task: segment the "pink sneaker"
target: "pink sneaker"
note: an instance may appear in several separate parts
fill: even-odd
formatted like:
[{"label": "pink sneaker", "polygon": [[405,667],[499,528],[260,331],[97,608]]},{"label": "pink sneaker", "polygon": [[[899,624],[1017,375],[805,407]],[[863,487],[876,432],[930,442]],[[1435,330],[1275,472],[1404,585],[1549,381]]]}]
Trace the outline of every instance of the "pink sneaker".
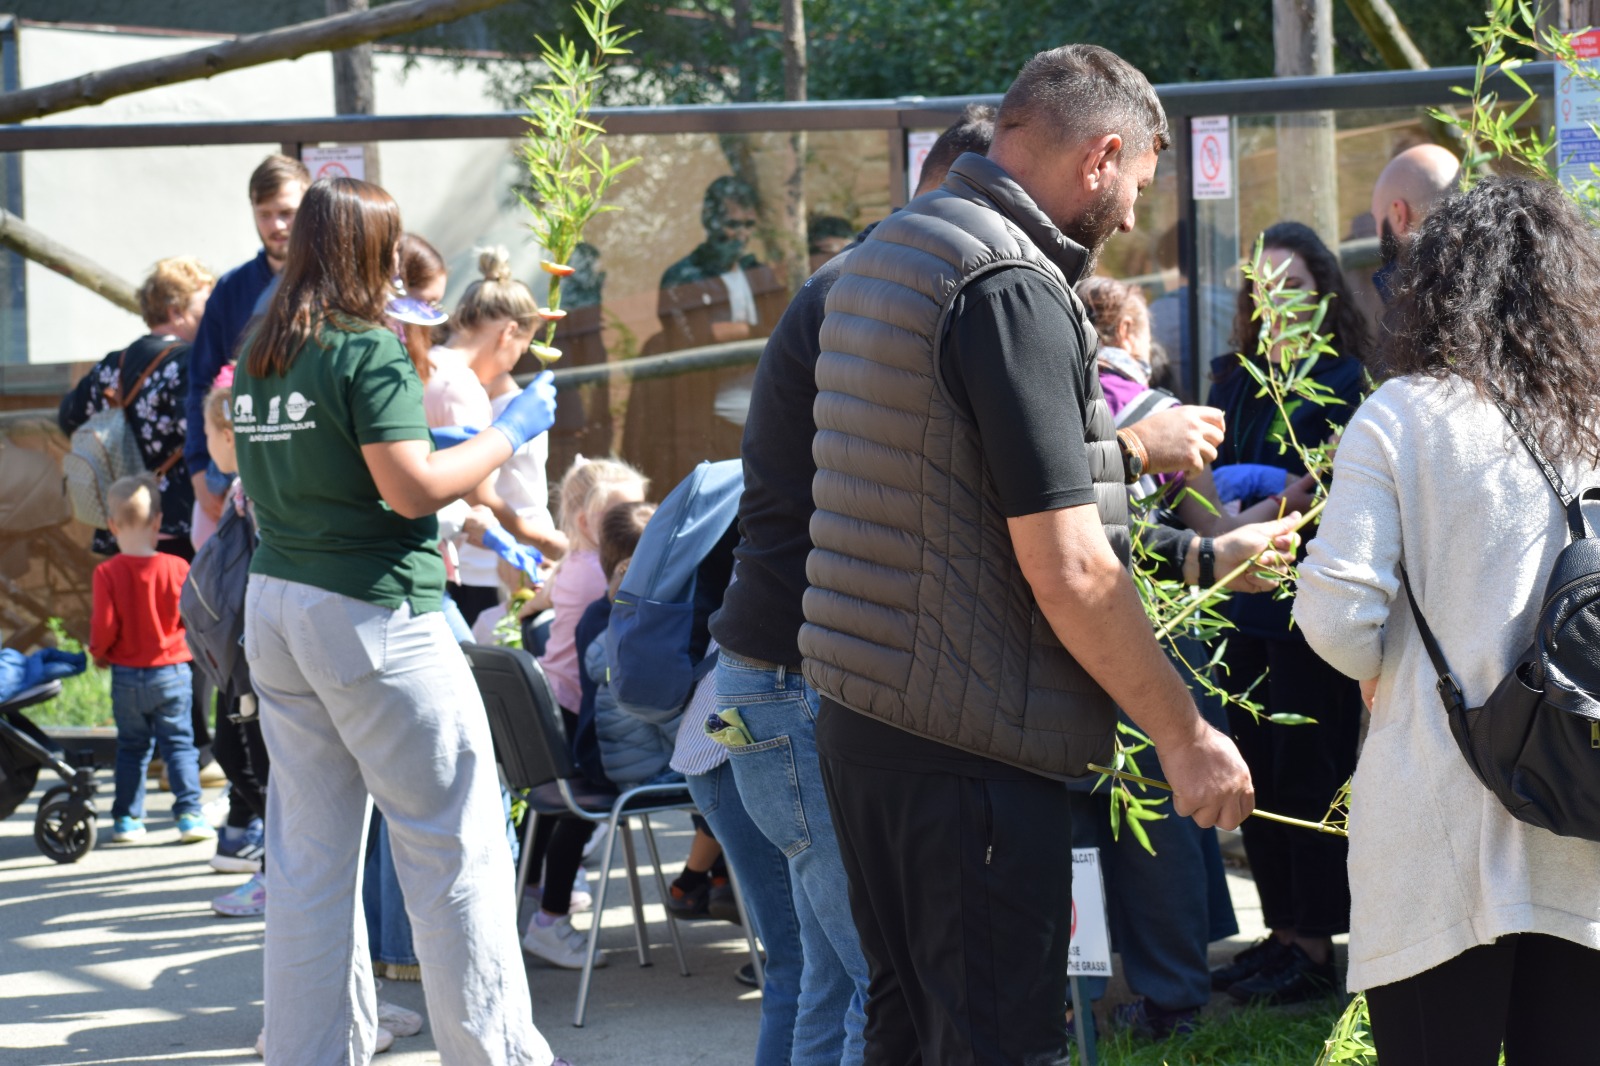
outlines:
[{"label": "pink sneaker", "polygon": [[246,882],[235,889],[212,900],[211,907],[216,914],[226,917],[252,917],[264,915],[266,894],[264,874],[255,874]]}]

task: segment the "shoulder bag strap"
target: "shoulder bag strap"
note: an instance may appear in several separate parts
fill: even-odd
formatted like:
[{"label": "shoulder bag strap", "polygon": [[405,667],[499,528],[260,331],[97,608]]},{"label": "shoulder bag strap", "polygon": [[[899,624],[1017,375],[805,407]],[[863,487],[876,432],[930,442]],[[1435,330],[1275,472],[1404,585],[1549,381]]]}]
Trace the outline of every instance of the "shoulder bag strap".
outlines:
[{"label": "shoulder bag strap", "polygon": [[1501,412],[1532,457],[1562,504],[1565,511],[1571,541],[1586,539],[1591,534],[1581,508],[1581,496],[1575,496],[1569,492],[1559,473],[1544,455],[1536,439],[1518,414],[1496,392],[1495,401]]},{"label": "shoulder bag strap", "polygon": [[1465,711],[1465,702],[1461,687],[1451,672],[1438,641],[1431,630],[1416,600],[1406,569],[1402,566],[1400,572],[1404,589],[1425,648],[1438,677],[1436,688],[1448,711]]},{"label": "shoulder bag strap", "polygon": [[[175,344],[163,349],[155,356],[135,381],[130,390],[125,390],[117,406],[125,408],[133,402],[151,375],[179,345]],[[119,383],[121,370],[119,363]]]}]

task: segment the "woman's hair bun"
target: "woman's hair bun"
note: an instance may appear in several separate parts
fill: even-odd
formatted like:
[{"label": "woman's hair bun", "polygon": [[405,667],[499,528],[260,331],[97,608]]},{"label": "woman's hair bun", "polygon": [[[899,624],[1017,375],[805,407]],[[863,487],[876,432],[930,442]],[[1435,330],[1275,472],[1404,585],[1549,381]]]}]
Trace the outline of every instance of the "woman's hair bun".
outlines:
[{"label": "woman's hair bun", "polygon": [[479,250],[478,264],[480,272],[484,280],[494,282],[504,282],[512,280],[511,260],[509,250],[503,246],[496,246]]}]

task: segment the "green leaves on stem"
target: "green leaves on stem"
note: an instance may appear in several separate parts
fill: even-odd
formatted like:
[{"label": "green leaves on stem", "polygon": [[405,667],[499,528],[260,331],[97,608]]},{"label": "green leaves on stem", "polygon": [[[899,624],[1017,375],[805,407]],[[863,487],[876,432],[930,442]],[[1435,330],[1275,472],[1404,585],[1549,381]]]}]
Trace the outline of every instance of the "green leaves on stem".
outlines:
[{"label": "green leaves on stem", "polygon": [[544,326],[543,345],[551,346],[559,321],[561,277],[571,273],[570,264],[586,226],[600,214],[619,209],[603,201],[618,177],[641,160],[637,157],[615,160],[601,137],[605,129],[589,118],[613,60],[631,54],[624,45],[636,35],[613,22],[613,15],[623,0],[581,0],[573,7],[588,37],[582,46],[563,36],[554,44],[538,36],[547,77],[521,102],[530,113],[521,151],[528,176],[527,187],[517,193],[530,215],[529,227],[549,256],[545,269],[551,274],[548,305],[552,314]]}]

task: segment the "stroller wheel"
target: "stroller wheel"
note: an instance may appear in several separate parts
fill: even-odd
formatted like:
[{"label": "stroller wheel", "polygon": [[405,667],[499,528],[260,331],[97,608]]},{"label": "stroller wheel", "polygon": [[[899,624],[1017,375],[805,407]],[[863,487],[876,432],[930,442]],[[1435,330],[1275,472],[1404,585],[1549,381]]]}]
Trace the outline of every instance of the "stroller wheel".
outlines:
[{"label": "stroller wheel", "polygon": [[97,816],[93,806],[68,794],[60,794],[53,788],[41,802],[36,816],[34,835],[36,845],[41,853],[55,862],[64,864],[77,862],[93,849],[97,835]]}]

